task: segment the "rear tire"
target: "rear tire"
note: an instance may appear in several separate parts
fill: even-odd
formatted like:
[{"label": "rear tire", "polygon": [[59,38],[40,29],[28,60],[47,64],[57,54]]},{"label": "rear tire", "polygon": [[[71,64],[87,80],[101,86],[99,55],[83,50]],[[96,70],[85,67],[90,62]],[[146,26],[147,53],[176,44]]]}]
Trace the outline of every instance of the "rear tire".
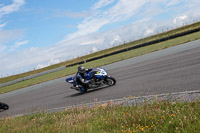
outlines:
[{"label": "rear tire", "polygon": [[9,109],[9,106],[8,105],[4,103],[0,103],[0,109],[7,110]]},{"label": "rear tire", "polygon": [[106,85],[112,86],[116,84],[116,79],[112,77],[107,77],[104,82]]}]

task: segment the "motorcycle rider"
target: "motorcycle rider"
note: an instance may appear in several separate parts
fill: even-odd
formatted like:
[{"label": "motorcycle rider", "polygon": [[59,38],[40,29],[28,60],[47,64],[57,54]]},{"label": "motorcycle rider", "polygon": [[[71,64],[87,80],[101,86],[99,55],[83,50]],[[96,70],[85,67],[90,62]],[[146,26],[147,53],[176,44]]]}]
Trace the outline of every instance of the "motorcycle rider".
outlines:
[{"label": "motorcycle rider", "polygon": [[81,93],[85,93],[84,92],[88,90],[86,89],[90,86],[88,85],[93,81],[93,77],[91,80],[87,80],[86,77],[88,73],[89,72],[93,70],[92,68],[88,69],[86,69],[82,66],[79,66],[78,68],[78,72],[76,74],[76,79],[77,85],[82,85],[83,87],[81,89]]}]

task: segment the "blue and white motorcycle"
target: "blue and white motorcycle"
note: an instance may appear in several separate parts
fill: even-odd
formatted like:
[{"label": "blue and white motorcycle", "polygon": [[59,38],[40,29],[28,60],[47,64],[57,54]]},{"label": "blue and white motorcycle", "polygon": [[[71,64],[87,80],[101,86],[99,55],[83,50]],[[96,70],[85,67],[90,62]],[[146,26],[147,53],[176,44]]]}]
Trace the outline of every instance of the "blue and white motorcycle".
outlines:
[{"label": "blue and white motorcycle", "polygon": [[[91,83],[89,84],[87,88],[84,88],[85,92],[89,89],[95,89],[99,88],[104,87],[112,86],[116,84],[116,79],[108,75],[106,71],[102,68],[97,68],[87,73],[87,77],[86,75],[85,79],[89,80],[93,79]],[[82,91],[83,87],[82,85],[78,85],[76,81],[76,76],[72,76],[74,77],[67,78],[66,81],[67,82],[71,84],[72,84],[71,89],[74,89],[82,93],[83,93]]]}]

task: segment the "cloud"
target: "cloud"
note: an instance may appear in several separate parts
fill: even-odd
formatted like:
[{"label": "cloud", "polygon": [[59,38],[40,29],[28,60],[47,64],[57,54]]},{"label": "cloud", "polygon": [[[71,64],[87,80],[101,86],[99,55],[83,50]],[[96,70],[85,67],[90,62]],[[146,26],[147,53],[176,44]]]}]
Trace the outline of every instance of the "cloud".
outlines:
[{"label": "cloud", "polygon": [[19,41],[14,44],[15,47],[19,47],[28,43],[30,41],[26,40],[24,41]]},{"label": "cloud", "polygon": [[[2,52],[4,50],[9,47],[5,46],[6,44],[7,43],[15,40],[16,39],[21,38],[23,35],[23,30],[18,30],[20,29],[16,30],[17,29],[11,30],[3,30],[4,26],[5,28],[7,24],[7,22],[3,22],[5,23],[0,24],[0,48]],[[24,0],[13,0],[12,4],[6,5],[1,4],[0,7],[0,22],[3,21],[1,20],[3,16],[14,12],[18,11],[21,6],[25,4]]]},{"label": "cloud", "polygon": [[66,40],[70,40],[77,37],[83,36],[89,34],[91,34],[100,30],[103,26],[114,23],[127,20],[133,16],[133,15],[137,14],[140,8],[145,4],[147,4],[146,0],[119,0],[116,4],[107,9],[100,12],[97,12],[93,11],[94,13],[92,16],[85,19],[84,19],[82,23],[77,26],[78,30],[77,32],[71,34],[66,37]]},{"label": "cloud", "polygon": [[29,41],[27,40],[23,40],[25,41],[19,41],[15,42],[13,46],[9,47],[11,48],[9,49],[13,51],[22,46],[28,44]]},{"label": "cloud", "polygon": [[120,36],[119,35],[115,35],[113,38],[113,40],[109,43],[112,45],[114,45],[118,43],[118,42],[122,42],[122,40]]},{"label": "cloud", "polygon": [[4,51],[7,47],[5,46],[0,46],[0,51]]},{"label": "cloud", "polygon": [[167,1],[166,7],[173,6],[178,4],[184,1],[185,0],[179,1],[181,0],[173,0],[168,2]]},{"label": "cloud", "polygon": [[97,52],[99,50],[95,47],[93,47],[92,50],[92,52]]},{"label": "cloud", "polygon": [[95,4],[93,5],[92,10],[95,10],[106,6],[114,2],[116,0],[100,0]]},{"label": "cloud", "polygon": [[90,45],[100,43],[102,43],[102,39],[97,39],[99,40],[92,40],[81,43],[78,45]]},{"label": "cloud", "polygon": [[74,25],[66,25],[63,27],[69,28],[73,28],[73,29],[77,27]]},{"label": "cloud", "polygon": [[0,24],[0,30],[4,27],[5,27],[7,23],[2,23],[4,24]]},{"label": "cloud", "polygon": [[4,4],[0,4],[0,7],[4,6]]},{"label": "cloud", "polygon": [[179,16],[173,19],[174,24],[180,24],[181,22],[181,25],[184,21],[185,20],[188,18],[186,15],[182,15],[184,16]]},{"label": "cloud", "polygon": [[22,30],[0,30],[0,46],[2,46],[9,42],[16,40],[14,39],[22,38],[23,34],[24,36],[24,31]]},{"label": "cloud", "polygon": [[3,6],[5,5],[0,6],[0,18],[4,15],[17,11],[18,11],[21,6],[24,5],[24,0],[13,0],[13,3],[9,5]]},{"label": "cloud", "polygon": [[[185,0],[182,1],[180,0],[171,1],[167,0],[133,0],[119,0],[107,8],[103,10],[97,11],[99,10],[95,10],[115,2],[112,0],[109,1],[101,0],[98,2],[92,7],[91,12],[93,12],[94,13],[90,16],[86,18],[78,25],[77,26],[77,31],[73,33],[68,35],[61,41],[62,43],[66,41],[72,40],[72,39],[91,34],[95,33],[104,28],[104,26],[110,25],[126,21],[132,19],[133,23],[139,22],[137,21],[139,20],[148,22],[156,17],[160,16],[163,14],[162,18],[166,18],[167,19],[179,16],[181,16],[189,14],[196,14],[193,16],[197,16],[196,12],[192,11],[196,8],[195,10],[199,11],[198,6],[200,3],[199,1],[193,0],[189,2]],[[178,19],[173,21],[178,21],[183,19],[177,18]]]},{"label": "cloud", "polygon": [[153,29],[147,29],[144,34],[146,36],[151,34],[155,32],[154,31]]},{"label": "cloud", "polygon": [[80,12],[76,12],[69,10],[61,10],[59,9],[58,11],[58,9],[53,12],[53,17],[59,17],[63,18],[64,17],[73,18],[77,19],[75,18],[79,19],[80,18],[85,18],[90,16],[92,14],[90,12],[84,11]]},{"label": "cloud", "polygon": [[81,12],[77,12],[67,11],[66,14],[67,17],[76,18],[84,18],[89,16],[91,14],[88,12],[84,12],[86,11]]},{"label": "cloud", "polygon": [[34,68],[36,69],[40,69],[51,65],[59,63],[61,61],[59,59],[55,59],[54,58],[50,59],[50,61],[48,63],[44,64],[39,64]]}]

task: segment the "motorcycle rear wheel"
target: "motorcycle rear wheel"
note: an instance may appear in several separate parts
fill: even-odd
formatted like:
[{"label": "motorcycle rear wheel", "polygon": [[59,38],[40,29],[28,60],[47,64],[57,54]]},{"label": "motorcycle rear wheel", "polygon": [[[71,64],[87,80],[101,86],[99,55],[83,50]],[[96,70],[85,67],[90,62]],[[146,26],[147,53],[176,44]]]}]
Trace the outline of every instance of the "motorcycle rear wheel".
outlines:
[{"label": "motorcycle rear wheel", "polygon": [[0,103],[0,110],[3,109],[4,110],[8,110],[9,108],[9,106],[8,105],[4,103]]}]

